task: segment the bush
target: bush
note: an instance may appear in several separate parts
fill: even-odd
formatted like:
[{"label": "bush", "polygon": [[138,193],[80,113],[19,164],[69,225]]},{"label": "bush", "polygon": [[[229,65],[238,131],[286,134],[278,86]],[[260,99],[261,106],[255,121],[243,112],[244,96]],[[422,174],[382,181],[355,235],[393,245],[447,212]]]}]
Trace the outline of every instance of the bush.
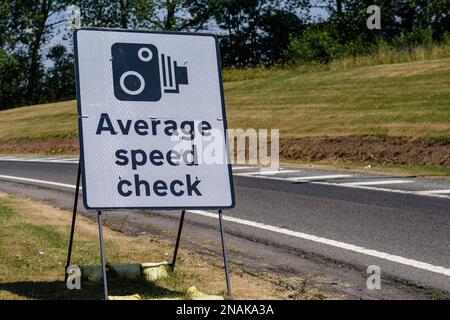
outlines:
[{"label": "bush", "polygon": [[291,37],[290,41],[287,48],[283,53],[284,61],[289,64],[295,65],[313,62],[326,63],[341,56],[343,51],[342,47],[339,43],[328,31],[316,30],[312,30],[304,33],[301,37],[297,38]]},{"label": "bush", "polygon": [[432,47],[434,43],[433,38],[433,30],[430,28],[415,28],[412,32],[408,33],[397,38],[393,40],[393,45],[399,48],[412,48],[420,46]]},{"label": "bush", "polygon": [[450,33],[446,32],[443,35],[442,41],[443,45],[448,46],[450,46]]}]

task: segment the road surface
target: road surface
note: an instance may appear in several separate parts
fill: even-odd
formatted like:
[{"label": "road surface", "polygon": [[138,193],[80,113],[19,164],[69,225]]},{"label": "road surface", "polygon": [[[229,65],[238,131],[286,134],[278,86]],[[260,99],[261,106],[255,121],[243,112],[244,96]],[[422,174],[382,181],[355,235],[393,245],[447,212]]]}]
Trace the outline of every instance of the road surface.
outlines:
[{"label": "road surface", "polygon": [[[282,169],[278,171],[262,171],[258,168],[245,166],[235,166],[234,171],[237,208],[225,212],[228,243],[233,249],[230,255],[231,262],[252,266],[256,269],[310,277],[312,282],[326,289],[355,298],[429,298],[450,297],[450,182],[409,177],[390,177],[367,174],[348,173],[303,169]],[[77,169],[77,160],[68,157],[52,158],[0,157],[0,191],[46,200],[66,208],[71,208]],[[200,211],[190,211],[187,215],[187,222],[184,234],[189,244],[207,239],[217,241],[217,216],[214,212]],[[153,214],[135,213],[135,222],[152,230],[170,230],[172,235],[177,226],[178,212],[160,212]],[[369,265],[379,266],[383,278],[381,290],[367,290],[365,282],[367,277],[366,270]]]}]

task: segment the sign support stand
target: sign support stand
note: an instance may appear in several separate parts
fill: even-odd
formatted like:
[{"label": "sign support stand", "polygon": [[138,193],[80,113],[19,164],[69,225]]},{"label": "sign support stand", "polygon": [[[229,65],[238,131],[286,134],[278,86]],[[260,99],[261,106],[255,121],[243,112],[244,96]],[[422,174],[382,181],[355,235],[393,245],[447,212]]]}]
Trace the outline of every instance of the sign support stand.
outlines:
[{"label": "sign support stand", "polygon": [[65,278],[64,282],[67,282],[68,274],[66,269],[70,266],[73,243],[74,232],[76,219],[77,209],[78,199],[80,186],[81,170],[81,162],[79,157],[78,168],[75,195],[72,218],[71,229],[69,243],[68,252],[68,256],[66,261],[65,272]]},{"label": "sign support stand", "polygon": [[[232,298],[231,291],[230,276],[228,266],[226,246],[224,230],[222,210],[218,210],[220,231],[221,236],[222,250],[224,262],[224,267],[226,279],[227,291],[227,296],[230,300]],[[185,214],[185,210],[182,210],[177,236],[176,243],[172,260],[170,267],[171,272],[173,272],[175,267],[176,261],[181,235]]]},{"label": "sign support stand", "polygon": [[230,300],[232,298],[231,294],[231,290],[230,277],[227,260],[226,244],[225,241],[224,232],[223,221],[222,210],[218,210],[219,216],[219,221],[221,237],[223,255],[226,280],[227,290],[227,295]]},{"label": "sign support stand", "polygon": [[182,210],[178,231],[175,248],[173,256],[173,259],[171,264],[170,267],[171,272],[173,272],[175,268],[176,261],[179,244],[181,236],[182,229],[185,215],[185,210]]},{"label": "sign support stand", "polygon": [[104,249],[103,235],[102,222],[102,212],[98,211],[97,219],[98,223],[99,232],[100,248],[101,258],[102,268],[103,278],[104,290],[105,300],[108,300],[108,287],[107,282],[106,265]]},{"label": "sign support stand", "polygon": [[[77,211],[79,193],[81,176],[81,164],[79,160],[75,194],[72,218],[70,235],[68,249],[68,253],[65,270],[65,278],[64,282],[67,282],[68,276],[67,269],[71,264],[71,258]],[[231,291],[230,276],[229,272],[225,238],[224,231],[222,210],[218,210],[221,239],[225,273],[227,290],[227,296],[230,300],[232,298]],[[103,236],[102,221],[102,212],[98,211],[97,219],[99,231],[100,249],[102,268],[105,300],[108,300],[108,289],[106,269],[106,261],[105,257]],[[182,210],[177,236],[172,262],[170,265],[171,272],[174,272],[180,241],[186,211]]]}]

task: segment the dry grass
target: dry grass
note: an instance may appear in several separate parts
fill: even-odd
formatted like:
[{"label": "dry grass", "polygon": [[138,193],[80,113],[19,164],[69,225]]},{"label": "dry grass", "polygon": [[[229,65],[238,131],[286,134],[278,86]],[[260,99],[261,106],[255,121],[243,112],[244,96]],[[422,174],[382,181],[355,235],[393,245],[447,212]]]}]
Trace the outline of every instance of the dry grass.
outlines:
[{"label": "dry grass", "polygon": [[275,71],[263,78],[244,81],[225,83],[230,128],[280,128],[281,139],[291,139],[308,136],[336,136],[359,135],[401,136],[412,137],[450,137],[450,110],[447,105],[450,98],[450,59],[353,68],[339,71],[321,71],[310,73]]},{"label": "dry grass", "polygon": [[57,103],[31,106],[6,110],[0,112],[0,141],[18,140],[22,139],[33,140],[52,138],[61,138],[74,136],[78,136],[76,107],[75,100]]},{"label": "dry grass", "polygon": [[[233,73],[242,75],[241,81],[225,82],[225,96],[230,128],[279,128],[282,140],[310,136],[380,135],[387,136],[428,137],[450,138],[450,109],[447,104],[450,99],[450,58],[441,59],[358,67],[337,68],[330,70],[318,70],[314,72],[303,72],[297,69],[274,69],[234,70]],[[75,100],[59,103],[12,109],[0,112],[0,141],[62,138],[77,135],[76,111]]]},{"label": "dry grass", "polygon": [[[102,286],[82,283],[82,290],[68,291],[62,280],[67,248],[67,243],[71,216],[69,212],[56,209],[48,205],[24,199],[18,199],[0,192],[0,299],[94,299],[102,297]],[[145,285],[141,283],[124,283],[110,278],[110,295],[124,295],[138,293],[147,298],[182,297],[190,286],[195,285],[200,291],[210,294],[224,294],[225,284],[222,266],[220,259],[202,256],[194,252],[182,249],[179,253],[179,259],[175,273],[170,273],[167,279],[159,280],[155,285]],[[130,237],[105,227],[104,231],[107,258],[109,263],[130,263],[167,260],[173,249],[173,243],[162,239],[146,236]],[[302,278],[281,279],[268,275],[253,276],[233,266],[231,278],[234,297],[238,299],[288,299],[286,289],[273,283],[299,283],[299,294],[294,298],[324,298],[314,289],[302,290]],[[80,264],[99,264],[98,231],[96,223],[79,215],[77,223],[73,262]]]}]

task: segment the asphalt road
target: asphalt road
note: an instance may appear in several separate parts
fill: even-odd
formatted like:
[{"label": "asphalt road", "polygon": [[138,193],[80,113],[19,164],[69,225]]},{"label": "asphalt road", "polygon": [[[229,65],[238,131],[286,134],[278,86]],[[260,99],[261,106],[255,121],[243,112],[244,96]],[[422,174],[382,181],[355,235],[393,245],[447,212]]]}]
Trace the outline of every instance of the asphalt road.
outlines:
[{"label": "asphalt road", "polygon": [[[450,290],[450,200],[447,196],[450,185],[445,182],[409,178],[411,183],[402,183],[394,178],[367,175],[361,178],[371,181],[391,180],[392,184],[376,183],[361,185],[359,176],[338,177],[338,173],[302,170],[302,176],[323,177],[306,180],[295,178],[297,173],[288,172],[253,176],[254,169],[244,168],[235,170],[236,208],[226,212],[226,231],[229,237],[229,244],[242,253],[239,261],[273,270],[283,266],[286,271],[311,274],[327,272],[331,278],[342,283],[341,293],[360,294],[365,298],[414,298],[429,297],[441,293],[448,295]],[[8,161],[0,161],[0,191],[33,195],[46,200],[59,201],[64,197],[66,206],[70,207],[73,191],[70,187],[46,184],[41,181],[75,185],[77,163]],[[184,232],[200,237],[210,238],[211,229],[218,221],[206,212],[190,212],[187,216],[188,225]],[[382,290],[367,290],[362,282],[367,276],[364,271],[370,264],[379,266],[383,277]],[[163,212],[151,223],[160,225],[155,227],[176,229],[177,212]],[[407,285],[420,291],[413,294],[410,288],[402,291]],[[36,181],[19,181],[16,177],[40,180]],[[405,184],[402,189],[394,188],[394,183]],[[164,222],[163,215],[172,218],[172,222]],[[338,185],[335,179],[344,179],[343,186]],[[432,190],[437,187],[445,191],[439,194]],[[356,288],[360,288],[359,293],[352,292]]]}]

